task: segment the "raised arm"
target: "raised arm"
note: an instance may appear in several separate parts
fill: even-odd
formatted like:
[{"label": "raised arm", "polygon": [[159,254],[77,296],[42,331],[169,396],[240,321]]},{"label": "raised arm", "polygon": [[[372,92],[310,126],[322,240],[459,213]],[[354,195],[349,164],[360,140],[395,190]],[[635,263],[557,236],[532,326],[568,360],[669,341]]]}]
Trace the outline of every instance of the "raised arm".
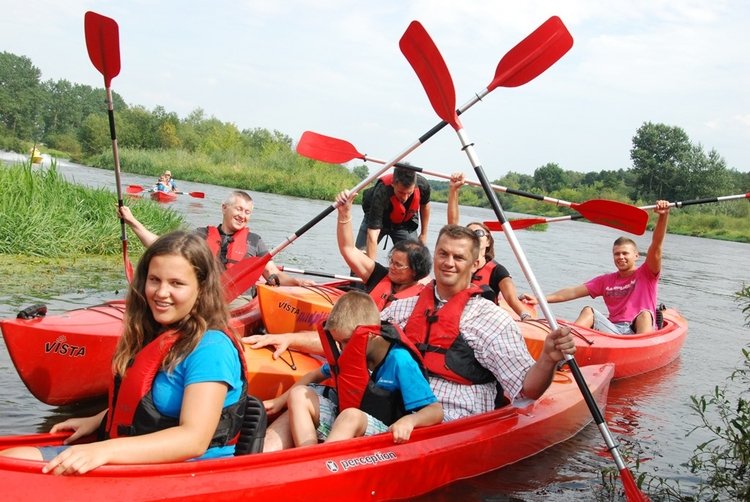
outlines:
[{"label": "raised arm", "polygon": [[346,189],[337,195],[336,200],[338,204],[337,237],[338,247],[341,255],[354,274],[365,282],[368,280],[375,267],[375,261],[356,247],[353,239],[352,230],[351,217],[352,201],[357,193],[351,193]]},{"label": "raised arm", "polygon": [[465,182],[463,173],[459,172],[451,173],[451,178],[449,184],[447,207],[447,224],[459,224],[459,191]]},{"label": "raised arm", "polygon": [[646,258],[646,264],[654,275],[660,273],[661,269],[662,249],[667,227],[669,214],[669,202],[664,200],[658,200],[654,212],[659,216],[653,232],[651,245],[649,247]]},{"label": "raised arm", "polygon": [[125,223],[130,227],[145,247],[149,247],[159,236],[150,231],[139,221],[135,218],[128,206],[122,206],[118,208],[118,217],[122,218]]}]

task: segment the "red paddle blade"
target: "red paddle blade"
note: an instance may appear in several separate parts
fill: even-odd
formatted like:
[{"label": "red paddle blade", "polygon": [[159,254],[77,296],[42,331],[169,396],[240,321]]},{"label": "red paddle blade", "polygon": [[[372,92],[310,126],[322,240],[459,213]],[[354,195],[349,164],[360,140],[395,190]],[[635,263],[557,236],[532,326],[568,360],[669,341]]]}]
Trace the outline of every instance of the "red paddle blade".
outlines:
[{"label": "red paddle blade", "polygon": [[224,289],[225,300],[229,303],[253,286],[261,277],[266,264],[270,261],[272,257],[270,253],[260,257],[249,257],[244,259],[225,271],[222,275],[222,281]]},{"label": "red paddle blade", "polygon": [[512,229],[516,230],[525,229],[529,227],[541,224],[547,223],[547,220],[543,218],[531,218],[529,219],[517,219],[509,221]]},{"label": "red paddle blade", "polygon": [[648,213],[640,208],[620,202],[608,200],[596,199],[577,204],[575,203],[570,206],[585,218],[592,222],[638,235],[641,235],[645,232],[648,221]]},{"label": "red paddle blade", "polygon": [[502,226],[499,221],[491,220],[493,221],[485,221],[483,222],[486,227],[491,231],[503,231]]},{"label": "red paddle blade", "polygon": [[205,193],[203,192],[188,192],[188,193],[191,197],[198,198],[205,198]]},{"label": "red paddle blade", "polygon": [[533,32],[515,46],[502,58],[497,67],[494,79],[487,88],[489,92],[499,86],[510,87],[516,87],[531,81],[545,71],[563,56],[573,46],[573,38],[559,17],[553,16],[546,21]]},{"label": "red paddle blade", "polygon": [[126,192],[130,194],[136,194],[140,193],[145,190],[142,186],[138,185],[130,185],[126,187]]},{"label": "red paddle blade", "polygon": [[455,88],[449,71],[445,62],[430,36],[418,21],[412,21],[399,42],[400,49],[414,70],[423,86],[433,108],[441,119],[448,123],[456,130],[461,129],[456,108]]},{"label": "red paddle blade", "polygon": [[114,20],[91,11],[87,11],[84,19],[86,44],[89,56],[92,63],[104,77],[105,88],[110,88],[112,79],[119,74],[120,70],[119,28]]},{"label": "red paddle blade", "polygon": [[297,145],[297,153],[301,155],[316,160],[336,164],[341,164],[357,158],[364,159],[365,155],[357,151],[355,147],[350,143],[344,140],[316,133],[312,131],[305,131],[302,135]]},{"label": "red paddle blade", "polygon": [[627,502],[650,502],[650,498],[639,489],[631,473],[627,468],[620,469],[620,475],[623,485]]}]

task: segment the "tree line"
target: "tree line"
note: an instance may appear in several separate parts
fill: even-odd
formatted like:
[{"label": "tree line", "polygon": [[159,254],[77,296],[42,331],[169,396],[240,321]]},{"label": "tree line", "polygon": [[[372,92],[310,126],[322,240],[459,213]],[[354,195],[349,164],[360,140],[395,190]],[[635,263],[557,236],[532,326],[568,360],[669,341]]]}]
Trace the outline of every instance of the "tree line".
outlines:
[{"label": "tree line", "polygon": [[[750,188],[750,175],[728,167],[719,153],[692,142],[684,130],[675,126],[646,122],[636,132],[632,140],[632,168],[583,173],[564,169],[554,162],[538,167],[532,175],[510,172],[494,182],[499,185],[571,201],[601,198],[647,204],[659,199],[675,201],[748,192]],[[61,152],[80,162],[107,167],[111,143],[103,89],[61,80],[41,81],[41,72],[28,57],[0,51],[0,148],[22,151],[32,144],[42,144],[48,149]],[[174,166],[160,166],[157,152],[178,151],[192,158],[204,158],[206,164],[237,164],[249,169],[281,169],[288,172],[309,173],[312,161],[296,155],[292,138],[281,132],[257,128],[240,130],[233,123],[223,122],[197,108],[184,118],[159,106],[151,110],[139,105],[129,105],[118,93],[113,93],[119,146],[123,149],[123,169],[128,170],[128,155],[138,151],[139,159],[151,152],[156,156],[138,172],[155,172]],[[368,166],[358,165],[351,169],[325,170],[325,176],[318,176],[326,190],[309,190],[293,194],[331,199],[336,190],[351,186],[368,175]],[[501,201],[506,210],[536,214],[557,214],[565,210],[514,196],[501,194]],[[728,214],[736,217],[749,216],[747,204],[714,204],[694,208],[697,211]],[[461,191],[461,204],[487,206],[482,189],[467,187]],[[446,200],[446,182],[433,181],[436,200]],[[251,186],[246,189],[273,191],[273,183],[262,188]],[[310,176],[306,183],[315,182],[315,176]]]}]

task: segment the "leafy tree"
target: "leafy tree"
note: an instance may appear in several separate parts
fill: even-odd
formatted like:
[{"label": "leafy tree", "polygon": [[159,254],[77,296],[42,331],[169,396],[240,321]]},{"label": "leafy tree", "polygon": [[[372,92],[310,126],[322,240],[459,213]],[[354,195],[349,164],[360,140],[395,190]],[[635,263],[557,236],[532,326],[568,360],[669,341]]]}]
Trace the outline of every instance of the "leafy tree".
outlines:
[{"label": "leafy tree", "polygon": [[43,95],[40,84],[41,71],[33,65],[30,59],[24,56],[17,56],[8,52],[0,52],[0,122],[18,138],[39,139],[39,112]]},{"label": "leafy tree", "polygon": [[356,166],[352,169],[352,174],[357,177],[358,180],[363,180],[367,178],[369,174],[369,170],[367,166],[364,164],[360,164],[362,165]]},{"label": "leafy tree", "polygon": [[98,114],[91,114],[85,118],[78,132],[78,139],[85,154],[90,155],[94,155],[103,151],[111,146],[111,138],[109,132],[109,126],[108,117]]},{"label": "leafy tree", "polygon": [[633,198],[642,198],[647,200],[668,199],[674,199],[674,185],[681,174],[680,165],[691,150],[691,146],[688,136],[681,128],[647,122],[638,129],[632,141],[631,158],[633,162],[633,171],[635,175],[635,193]]},{"label": "leafy tree", "polygon": [[564,170],[555,163],[549,163],[536,169],[533,176],[535,184],[538,188],[547,193],[566,187],[570,186],[570,181]]},{"label": "leafy tree", "polygon": [[684,199],[691,199],[723,195],[731,189],[732,177],[727,169],[724,159],[713,149],[707,155],[700,145],[694,145],[689,150],[680,166],[681,173],[674,183],[675,198]]}]

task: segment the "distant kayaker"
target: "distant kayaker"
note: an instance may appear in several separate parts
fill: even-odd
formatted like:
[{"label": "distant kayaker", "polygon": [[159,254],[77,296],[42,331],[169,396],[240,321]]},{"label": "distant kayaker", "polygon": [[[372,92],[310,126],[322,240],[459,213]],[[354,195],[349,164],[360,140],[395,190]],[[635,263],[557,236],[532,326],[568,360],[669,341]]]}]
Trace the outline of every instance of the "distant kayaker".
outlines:
[{"label": "distant kayaker", "polygon": [[[546,296],[547,302],[551,303],[564,302],[587,296],[593,298],[602,297],[609,312],[609,317],[590,306],[584,306],[574,324],[611,334],[626,334],[647,333],[656,329],[656,321],[657,289],[661,271],[662,249],[668,223],[669,201],[658,200],[654,211],[658,216],[645,262],[638,267],[636,262],[640,255],[636,244],[632,239],[622,236],[614,241],[612,252],[616,272],[600,275],[583,284],[564,288]],[[532,304],[539,303],[533,295],[525,294],[520,298]]]},{"label": "distant kayaker", "polygon": [[[227,268],[231,268],[234,264],[247,257],[260,257],[268,254],[268,248],[259,235],[250,231],[247,226],[254,207],[253,200],[250,195],[242,191],[233,191],[221,205],[222,213],[222,223],[217,226],[198,227],[194,232],[206,239],[210,248],[222,264]],[[303,286],[314,285],[314,281],[293,277],[279,270],[272,260],[268,260],[262,275],[270,283],[281,285]],[[135,218],[129,207],[123,206],[118,209],[118,214],[130,227],[145,247],[150,246],[158,237]]]},{"label": "distant kayaker", "polygon": [[[471,274],[478,264],[480,241],[476,234],[461,225],[446,225],[440,232],[435,249],[433,271],[436,281],[423,289],[419,296],[394,301],[381,312],[381,320],[398,325],[422,353],[429,375],[429,382],[444,411],[444,420],[451,420],[492,410],[519,397],[538,399],[550,385],[557,365],[568,354],[575,354],[575,344],[569,328],[561,327],[547,335],[541,354],[536,361],[531,357],[517,324],[504,309],[482,297],[480,288],[471,284]],[[323,350],[319,340],[309,334],[300,333],[295,336],[267,336],[262,345],[275,345],[277,353],[288,348],[319,353]],[[278,442],[279,438],[267,434],[266,443]]]},{"label": "distant kayaker", "polygon": [[[127,464],[160,463],[232,456],[235,448],[231,443],[241,429],[247,392],[247,381],[243,352],[230,327],[220,279],[221,270],[204,241],[193,233],[173,232],[158,239],[146,250],[138,264],[125,303],[125,326],[113,358],[115,377],[110,389],[108,408],[94,416],[68,419],[52,427],[51,432],[72,432],[64,446],[18,447],[3,451],[0,455],[47,462],[41,472],[62,475],[83,474],[104,464]],[[98,432],[103,433],[107,440],[71,446],[74,441]]]},{"label": "distant kayaker", "polygon": [[380,178],[373,187],[366,189],[363,193],[363,202],[362,207],[365,214],[356,239],[356,247],[364,251],[373,260],[377,259],[378,243],[388,235],[395,244],[406,239],[417,239],[426,245],[430,213],[430,186],[426,179],[414,171],[407,168],[395,167],[393,172]]},{"label": "distant kayaker", "polygon": [[[481,222],[475,221],[465,225],[478,236],[480,240],[479,268],[472,274],[472,284],[489,287],[493,291],[495,304],[502,298],[514,312],[519,315],[521,321],[535,317],[535,313],[519,299],[514,282],[508,270],[495,259],[494,239],[488,227]],[[465,183],[464,174],[460,172],[451,174],[447,206],[447,224],[459,224],[459,209],[458,194],[459,190]]]},{"label": "distant kayaker", "polygon": [[420,282],[429,275],[432,263],[429,250],[420,240],[408,239],[397,242],[389,251],[387,267],[379,263],[356,247],[353,240],[351,219],[352,200],[357,194],[344,190],[337,195],[336,200],[338,205],[337,240],[339,251],[353,273],[363,281],[365,290],[374,300],[380,311],[393,300],[417,295],[425,285]]},{"label": "distant kayaker", "polygon": [[166,170],[164,173],[165,178],[170,191],[177,191],[176,183],[174,179],[172,178],[172,174],[170,170]]},{"label": "distant kayaker", "polygon": [[[443,416],[442,409],[428,383],[417,351],[395,326],[380,323],[379,311],[371,298],[362,291],[352,291],[345,294],[337,301],[325,323],[325,329],[321,326],[319,340],[330,348],[326,351],[327,363],[305,375],[283,395],[263,403],[269,413],[279,413],[287,406],[289,410],[271,424],[266,434],[284,436],[283,440],[273,444],[304,446],[316,444],[320,441],[332,442],[391,431],[394,443],[403,443],[408,441],[414,428],[441,423]],[[336,390],[315,385],[330,378],[334,378]],[[340,356],[336,344],[341,346]]]},{"label": "distant kayaker", "polygon": [[157,183],[154,185],[153,192],[170,192],[172,191],[168,184],[167,175],[161,175],[158,179]]}]

